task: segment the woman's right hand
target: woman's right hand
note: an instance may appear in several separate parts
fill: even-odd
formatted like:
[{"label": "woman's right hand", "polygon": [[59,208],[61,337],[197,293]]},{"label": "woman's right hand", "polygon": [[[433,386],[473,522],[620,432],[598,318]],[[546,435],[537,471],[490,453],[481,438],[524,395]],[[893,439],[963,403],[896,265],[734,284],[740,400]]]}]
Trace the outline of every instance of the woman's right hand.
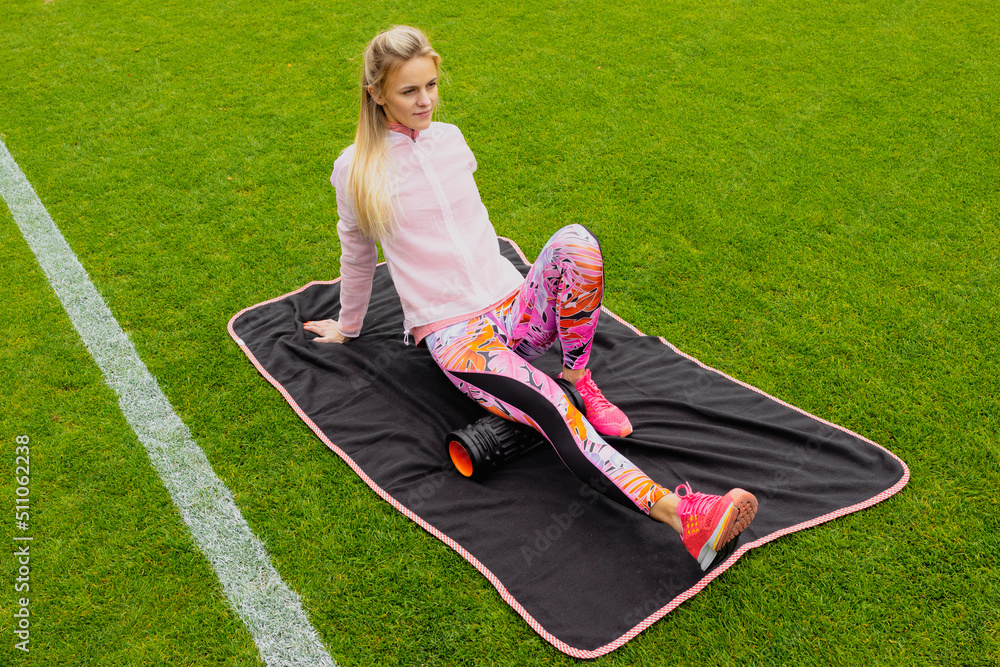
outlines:
[{"label": "woman's right hand", "polygon": [[303,324],[304,329],[313,333],[318,334],[318,338],[313,339],[313,342],[322,343],[343,343],[348,339],[340,333],[338,321],[329,319],[318,321],[311,321]]}]

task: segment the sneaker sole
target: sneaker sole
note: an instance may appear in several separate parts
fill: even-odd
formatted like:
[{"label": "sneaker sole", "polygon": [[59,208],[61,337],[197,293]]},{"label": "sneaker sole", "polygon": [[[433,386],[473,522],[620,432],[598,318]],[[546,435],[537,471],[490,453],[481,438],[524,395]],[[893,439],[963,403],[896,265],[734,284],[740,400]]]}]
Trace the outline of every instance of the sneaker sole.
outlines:
[{"label": "sneaker sole", "polygon": [[[730,500],[730,505],[727,509],[725,515],[699,553],[698,561],[703,572],[721,560],[717,557],[725,551],[727,556],[735,550],[734,538],[741,534],[754,518],[757,510],[757,500],[752,494],[742,489],[736,488],[725,494]],[[726,545],[732,543],[733,548],[725,549]]]},{"label": "sneaker sole", "polygon": [[598,433],[605,436],[626,437],[633,432],[633,428],[629,425],[617,432],[612,431],[602,425],[600,428],[587,418]]},{"label": "sneaker sole", "polygon": [[723,545],[743,532],[749,525],[755,516],[758,506],[758,501],[754,495],[742,489],[737,488],[732,490],[727,494],[738,512],[728,532],[721,542],[719,546]]}]

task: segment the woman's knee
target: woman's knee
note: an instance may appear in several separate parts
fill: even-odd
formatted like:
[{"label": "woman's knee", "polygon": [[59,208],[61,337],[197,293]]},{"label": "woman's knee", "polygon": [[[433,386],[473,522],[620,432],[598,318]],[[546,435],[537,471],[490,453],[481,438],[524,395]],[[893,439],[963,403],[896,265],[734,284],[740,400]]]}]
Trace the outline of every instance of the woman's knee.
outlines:
[{"label": "woman's knee", "polygon": [[600,256],[600,245],[596,235],[584,225],[578,223],[575,223],[564,226],[556,231],[549,240],[547,244],[554,244],[568,248],[586,248],[596,252],[597,256]]},{"label": "woman's knee", "polygon": [[581,224],[571,224],[560,229],[552,236],[546,246],[551,248],[552,256],[557,264],[568,263],[577,267],[579,271],[593,275],[599,275],[603,273],[603,260],[599,243],[596,237],[591,231]]}]

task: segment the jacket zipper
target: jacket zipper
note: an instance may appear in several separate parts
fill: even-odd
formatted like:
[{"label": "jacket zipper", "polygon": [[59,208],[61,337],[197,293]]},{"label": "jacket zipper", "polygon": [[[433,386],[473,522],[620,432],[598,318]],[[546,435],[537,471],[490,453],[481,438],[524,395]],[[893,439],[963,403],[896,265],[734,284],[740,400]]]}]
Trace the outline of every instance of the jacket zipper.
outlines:
[{"label": "jacket zipper", "polygon": [[467,250],[460,241],[455,232],[455,222],[452,211],[437,175],[422,149],[415,144],[414,149],[431,185],[432,189],[444,215],[446,226],[453,243],[461,255],[466,271],[471,269],[471,259]]}]

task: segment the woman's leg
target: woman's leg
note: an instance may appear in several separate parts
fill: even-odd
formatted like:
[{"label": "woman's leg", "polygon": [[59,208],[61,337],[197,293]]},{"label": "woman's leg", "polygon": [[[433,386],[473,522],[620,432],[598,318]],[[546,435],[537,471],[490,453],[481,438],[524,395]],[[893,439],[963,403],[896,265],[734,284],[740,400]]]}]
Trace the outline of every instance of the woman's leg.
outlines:
[{"label": "woman's leg", "polygon": [[595,236],[582,225],[574,224],[561,228],[547,242],[529,271],[513,306],[504,313],[504,323],[512,341],[511,348],[529,362],[544,353],[558,337],[562,349],[563,377],[575,385],[584,399],[587,418],[602,435],[628,436],[632,431],[632,426],[625,414],[605,398],[586,369],[600,313],[603,294],[603,262],[599,244]]},{"label": "woman's leg", "polygon": [[[596,239],[583,227],[575,224],[560,230],[550,239],[533,266],[520,293],[492,313],[432,334],[426,339],[433,358],[458,388],[495,414],[533,427],[550,441],[563,461],[578,477],[611,498],[674,528],[704,571],[735,550],[736,537],[751,523],[758,505],[754,495],[736,487],[721,497],[693,492],[688,484],[680,485],[675,493],[668,493],[601,438],[587,419],[571,405],[555,382],[528,363],[549,348],[558,335],[562,345],[564,375],[569,378],[584,372],[589,356],[603,292],[603,272],[600,251]],[[577,386],[585,396],[620,413],[603,398],[587,372]]]},{"label": "woman's leg", "polygon": [[429,335],[426,340],[432,356],[448,377],[459,389],[495,414],[534,427],[551,443],[562,460],[577,477],[624,506],[649,514],[655,504],[668,493],[600,437],[580,411],[569,402],[556,382],[506,346],[508,337],[499,314],[486,314],[467,323],[457,324]]},{"label": "woman's leg", "polygon": [[549,349],[557,336],[562,346],[563,367],[569,370],[583,370],[587,365],[598,320],[603,296],[603,262],[597,238],[581,225],[575,224],[561,228],[548,240],[530,269],[523,284],[515,307],[506,313],[505,324],[510,335],[514,351],[527,360],[533,360]]}]

